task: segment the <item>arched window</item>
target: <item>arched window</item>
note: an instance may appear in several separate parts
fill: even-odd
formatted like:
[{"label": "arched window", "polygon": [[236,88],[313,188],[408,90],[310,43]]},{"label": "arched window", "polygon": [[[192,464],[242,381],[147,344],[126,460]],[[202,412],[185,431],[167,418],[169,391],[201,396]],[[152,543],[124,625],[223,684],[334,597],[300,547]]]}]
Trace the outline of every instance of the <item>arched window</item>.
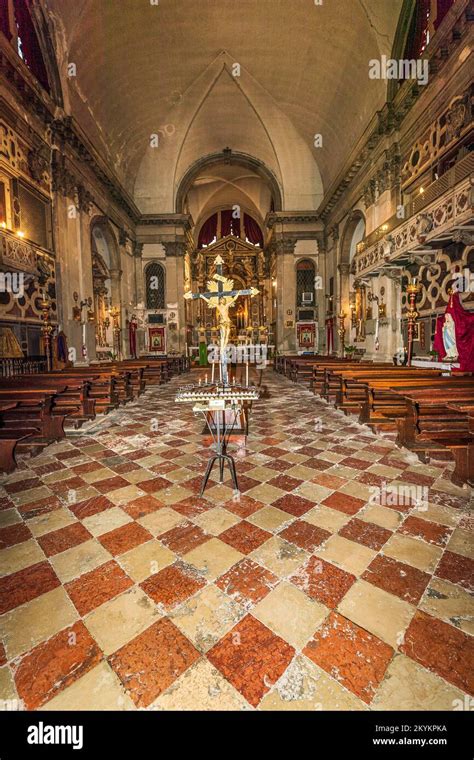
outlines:
[{"label": "arched window", "polygon": [[296,306],[310,306],[314,305],[315,276],[315,264],[310,260],[302,260],[298,262],[296,269],[296,285],[297,301]]},{"label": "arched window", "polygon": [[51,92],[46,68],[36,30],[31,17],[30,6],[30,0],[15,0],[10,4],[4,0],[0,0],[0,29],[15,47],[18,54],[45,90]]},{"label": "arched window", "polygon": [[146,266],[145,273],[146,299],[146,305],[147,309],[165,309],[165,272],[163,266],[157,262],[152,262]]}]

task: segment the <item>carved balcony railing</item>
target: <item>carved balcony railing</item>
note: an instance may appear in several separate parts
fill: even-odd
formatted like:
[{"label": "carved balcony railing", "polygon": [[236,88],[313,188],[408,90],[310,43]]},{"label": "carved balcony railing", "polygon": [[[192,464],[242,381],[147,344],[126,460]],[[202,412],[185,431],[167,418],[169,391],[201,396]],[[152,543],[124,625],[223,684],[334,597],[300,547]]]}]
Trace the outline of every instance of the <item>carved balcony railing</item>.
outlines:
[{"label": "carved balcony railing", "polygon": [[387,228],[378,240],[369,245],[358,248],[352,266],[352,272],[357,276],[363,276],[377,271],[418,248],[427,248],[433,240],[433,248],[442,247],[442,240],[449,241],[449,233],[456,234],[456,229],[473,221],[473,207],[472,203],[473,187],[469,177],[449,189],[445,189],[440,197],[422,207],[422,211],[414,214],[391,229]]}]

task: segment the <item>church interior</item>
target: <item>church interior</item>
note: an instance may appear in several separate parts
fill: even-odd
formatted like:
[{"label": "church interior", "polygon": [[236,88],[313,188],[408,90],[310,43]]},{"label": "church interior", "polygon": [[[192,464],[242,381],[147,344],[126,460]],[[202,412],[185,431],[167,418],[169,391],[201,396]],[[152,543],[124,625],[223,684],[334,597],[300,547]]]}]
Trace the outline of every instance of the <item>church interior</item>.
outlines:
[{"label": "church interior", "polygon": [[14,711],[453,711],[474,709],[473,661],[474,311],[473,6],[471,0],[207,0],[0,0],[0,709]]}]

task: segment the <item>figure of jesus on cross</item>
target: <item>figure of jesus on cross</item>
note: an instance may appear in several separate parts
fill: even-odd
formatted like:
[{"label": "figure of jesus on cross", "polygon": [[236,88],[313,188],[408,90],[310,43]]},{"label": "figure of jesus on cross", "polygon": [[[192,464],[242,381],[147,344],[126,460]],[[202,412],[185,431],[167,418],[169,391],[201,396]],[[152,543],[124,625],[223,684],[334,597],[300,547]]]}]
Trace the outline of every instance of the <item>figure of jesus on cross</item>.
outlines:
[{"label": "figure of jesus on cross", "polygon": [[207,292],[194,294],[190,291],[184,294],[184,299],[202,299],[208,304],[209,308],[216,308],[219,314],[218,323],[220,334],[220,357],[221,379],[223,384],[228,384],[228,378],[226,364],[226,350],[228,343],[232,324],[229,314],[229,309],[241,295],[249,295],[252,297],[259,293],[258,289],[252,288],[241,290],[233,290],[233,280],[227,279],[222,272],[223,259],[219,254],[215,260],[216,272],[213,277],[207,284]]}]

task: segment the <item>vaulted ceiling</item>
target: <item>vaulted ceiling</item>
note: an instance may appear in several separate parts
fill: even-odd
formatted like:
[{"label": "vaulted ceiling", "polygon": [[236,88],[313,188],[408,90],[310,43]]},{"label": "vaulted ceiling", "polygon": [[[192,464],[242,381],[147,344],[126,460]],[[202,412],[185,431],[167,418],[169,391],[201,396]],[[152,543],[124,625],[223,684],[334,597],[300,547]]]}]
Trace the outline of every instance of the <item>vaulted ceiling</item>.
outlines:
[{"label": "vaulted ceiling", "polygon": [[[308,0],[161,0],[154,6],[147,0],[41,0],[52,22],[63,83],[66,106],[110,164],[145,213],[172,212],[175,208],[176,194],[183,175],[198,159],[227,147],[258,159],[272,172],[280,185],[285,209],[317,209],[324,192],[340,173],[350,152],[385,99],[386,82],[368,79],[368,61],[383,54],[390,55],[403,0],[324,0],[322,6]],[[76,63],[77,77],[66,77],[66,65]],[[322,147],[314,147],[315,134],[322,135]],[[158,146],[154,148],[152,135],[158,135]]]}]

